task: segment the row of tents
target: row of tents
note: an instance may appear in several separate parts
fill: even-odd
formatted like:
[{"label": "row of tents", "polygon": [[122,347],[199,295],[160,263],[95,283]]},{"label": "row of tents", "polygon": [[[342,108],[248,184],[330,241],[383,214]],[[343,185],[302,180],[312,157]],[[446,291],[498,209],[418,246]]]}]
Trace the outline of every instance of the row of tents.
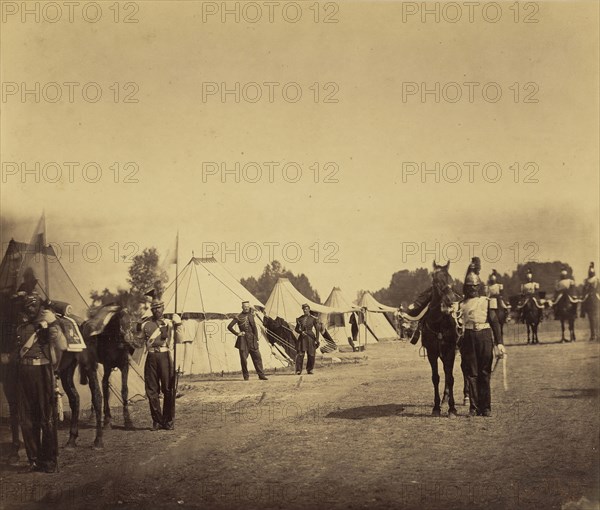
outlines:
[{"label": "row of tents", "polygon": [[[377,302],[370,293],[364,293],[358,302],[353,303],[345,297],[338,286],[333,289],[324,304],[314,303],[302,295],[287,278],[279,278],[266,304],[261,303],[222,265],[213,258],[192,257],[179,273],[170,275],[170,282],[162,296],[165,306],[165,316],[177,312],[183,318],[183,348],[178,350],[178,364],[186,375],[239,372],[240,364],[234,336],[226,329],[230,319],[241,311],[241,301],[248,301],[257,311],[260,338],[259,343],[265,368],[276,369],[292,365],[295,352],[292,340],[296,318],[302,314],[301,304],[308,303],[323,327],[322,353],[330,353],[351,342],[358,348],[377,341],[398,338],[392,317],[398,310]],[[49,245],[41,249],[31,251],[31,244],[11,240],[0,265],[0,321],[6,324],[10,300],[24,280],[26,273],[33,273],[37,279],[36,289],[43,296],[70,303],[73,315],[81,320],[88,316],[89,306]],[[130,396],[144,396],[143,369],[145,351],[139,348],[132,357],[129,381]],[[265,326],[265,316],[279,320],[286,330],[288,341]],[[120,400],[120,378],[114,377],[110,384],[115,397]],[[3,326],[1,336],[9,333]],[[4,348],[6,338],[0,338]]]}]

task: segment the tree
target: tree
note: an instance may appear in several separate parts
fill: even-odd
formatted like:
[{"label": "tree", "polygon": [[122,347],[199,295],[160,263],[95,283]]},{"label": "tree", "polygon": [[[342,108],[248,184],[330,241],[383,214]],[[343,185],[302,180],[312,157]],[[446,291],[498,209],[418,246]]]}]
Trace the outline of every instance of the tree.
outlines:
[{"label": "tree", "polygon": [[129,275],[126,282],[131,286],[128,290],[120,288],[115,292],[106,288],[101,291],[94,290],[89,294],[93,305],[98,306],[111,303],[116,303],[122,306],[126,306],[135,313],[136,313],[141,302],[145,301],[144,294],[152,288],[156,289],[157,296],[161,296],[164,291],[164,286],[168,279],[168,275],[159,265],[159,256],[156,248],[145,248],[142,253],[135,256],[128,271]]},{"label": "tree", "polygon": [[135,256],[129,269],[129,277],[126,282],[130,285],[130,292],[135,296],[142,296],[149,290],[154,288],[158,296],[162,296],[165,284],[168,280],[168,275],[163,269],[159,267],[159,255],[155,247],[150,248],[145,248],[142,253]]},{"label": "tree", "polygon": [[252,276],[246,279],[242,278],[239,282],[262,303],[266,303],[278,279],[282,277],[288,278],[297,290],[310,300],[321,304],[320,296],[317,291],[312,288],[308,278],[305,274],[295,275],[284,267],[279,261],[274,260],[264,268],[263,272],[257,279]]}]

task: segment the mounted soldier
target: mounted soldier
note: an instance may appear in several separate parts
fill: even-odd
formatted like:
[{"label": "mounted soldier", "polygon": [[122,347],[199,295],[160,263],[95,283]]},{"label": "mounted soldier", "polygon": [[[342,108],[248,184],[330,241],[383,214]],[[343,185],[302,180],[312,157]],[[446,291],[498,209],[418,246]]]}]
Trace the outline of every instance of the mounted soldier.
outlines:
[{"label": "mounted soldier", "polygon": [[540,303],[536,294],[539,292],[540,286],[538,283],[533,280],[533,274],[530,268],[527,268],[526,277],[526,282],[521,285],[521,298],[518,306],[519,314],[519,319],[521,322],[525,322],[524,317],[524,308],[531,302],[536,305],[540,309],[544,308],[541,303]]}]

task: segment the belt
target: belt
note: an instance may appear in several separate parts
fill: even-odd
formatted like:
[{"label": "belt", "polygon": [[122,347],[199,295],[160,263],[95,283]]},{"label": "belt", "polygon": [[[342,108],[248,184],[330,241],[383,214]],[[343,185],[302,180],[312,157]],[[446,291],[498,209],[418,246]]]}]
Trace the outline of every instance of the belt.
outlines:
[{"label": "belt", "polygon": [[487,323],[475,323],[465,324],[465,329],[468,330],[480,331],[481,330],[490,329],[490,324],[486,322]]},{"label": "belt", "polygon": [[22,358],[20,361],[21,364],[33,366],[38,366],[50,364],[50,361],[46,359],[40,358]]},{"label": "belt", "polygon": [[158,353],[169,352],[169,348],[167,347],[150,347],[149,349],[149,353]]}]

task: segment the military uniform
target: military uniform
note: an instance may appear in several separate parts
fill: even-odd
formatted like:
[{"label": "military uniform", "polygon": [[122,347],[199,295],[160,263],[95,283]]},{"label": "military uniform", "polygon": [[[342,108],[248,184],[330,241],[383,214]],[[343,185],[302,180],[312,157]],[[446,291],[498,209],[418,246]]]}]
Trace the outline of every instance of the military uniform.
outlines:
[{"label": "military uniform", "polygon": [[18,366],[18,357],[14,354],[19,351],[16,347],[16,313],[10,313],[14,310],[9,310],[8,299],[2,303],[5,303],[6,309],[0,310],[0,314],[3,314],[0,325],[0,333],[1,337],[0,342],[0,359],[1,363],[0,370],[0,380],[2,384],[4,396],[8,405],[12,439],[8,454],[8,463],[17,463],[19,458],[18,451],[20,446],[19,433],[18,398],[18,386],[17,382]]},{"label": "military uniform", "polygon": [[500,323],[500,317],[498,314],[498,310],[502,309],[506,309],[506,305],[504,303],[502,295],[503,289],[503,285],[497,282],[496,277],[496,271],[494,270],[488,281],[488,284],[486,290],[489,301],[489,311],[491,319],[490,325],[492,327],[495,338],[502,338],[502,327]]},{"label": "military uniform", "polygon": [[303,365],[305,352],[307,356],[307,362],[306,369],[308,374],[312,374],[315,363],[316,350],[319,345],[319,323],[317,319],[311,315],[302,315],[296,319],[296,325],[295,330],[299,336],[296,345],[296,373],[301,373]]},{"label": "military uniform", "polygon": [[[529,281],[521,285],[521,298],[519,306],[519,316],[521,321],[525,320],[524,319],[524,309],[529,300],[533,300],[534,304],[539,308],[543,308],[536,298],[536,293],[539,291],[540,287],[538,283],[533,281]],[[543,318],[543,313],[541,317]]]},{"label": "military uniform", "polygon": [[[466,298],[460,303],[460,309],[462,313],[464,332],[460,347],[461,357],[461,367],[466,378],[470,397],[470,415],[490,416],[491,412],[491,389],[490,385],[493,357],[494,344],[503,345],[502,336],[494,334],[490,323],[497,321],[497,317],[490,313],[490,302],[488,297],[480,296],[477,291],[475,297],[468,297],[465,291]],[[468,273],[464,285],[480,286],[479,277],[474,273]]]},{"label": "military uniform", "polygon": [[588,278],[585,280],[583,290],[583,300],[581,310],[581,316],[583,317],[587,314],[589,320],[590,330],[590,341],[596,341],[599,337],[599,327],[598,323],[600,296],[600,279],[595,273],[594,263],[592,262],[590,265],[588,272]]},{"label": "military uniform", "polygon": [[[266,380],[262,363],[262,359],[259,348],[259,336],[254,315],[250,311],[246,312],[242,312],[233,318],[228,326],[228,330],[237,337],[235,346],[239,351],[242,374],[245,381],[249,379],[249,373],[247,363],[248,354],[250,355],[259,379]],[[240,331],[239,333],[233,328],[237,325]]]},{"label": "military uniform", "polygon": [[[173,361],[171,354],[175,340],[175,326],[171,320],[162,317],[158,320],[153,317],[142,324],[142,334],[145,341],[147,352],[144,373],[146,395],[148,399],[154,429],[163,428],[172,428],[174,398],[172,385]],[[161,412],[159,395],[161,391],[164,399]]]},{"label": "military uniform", "polygon": [[61,354],[67,347],[67,341],[54,314],[47,310],[40,310],[37,316],[19,325],[16,332],[16,343],[18,362],[18,379],[19,419],[24,442],[31,470],[51,472],[56,471],[58,454],[57,433],[57,414],[55,381],[53,372],[58,366]]}]

